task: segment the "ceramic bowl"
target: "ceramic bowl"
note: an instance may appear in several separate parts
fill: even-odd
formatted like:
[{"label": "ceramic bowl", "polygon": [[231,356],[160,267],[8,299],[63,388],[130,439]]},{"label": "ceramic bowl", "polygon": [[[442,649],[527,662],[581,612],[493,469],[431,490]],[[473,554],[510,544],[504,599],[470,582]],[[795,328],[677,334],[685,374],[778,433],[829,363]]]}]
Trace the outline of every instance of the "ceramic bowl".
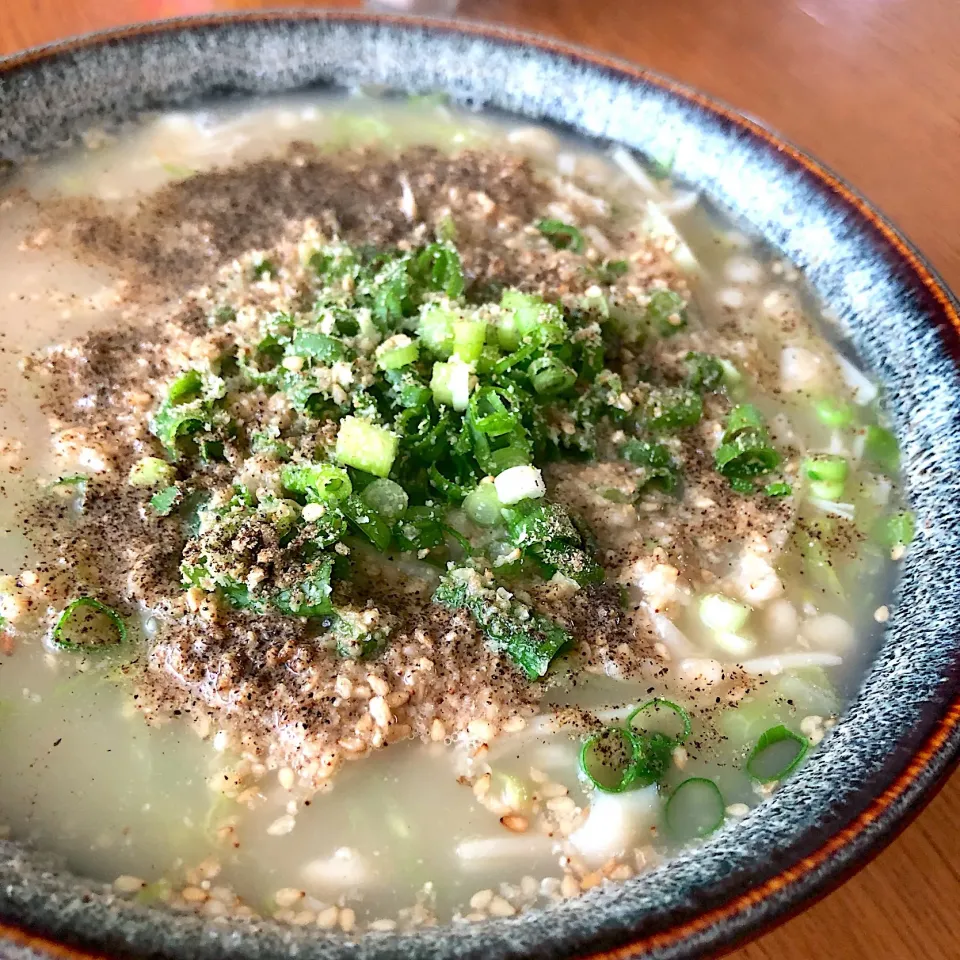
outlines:
[{"label": "ceramic bowl", "polygon": [[612,891],[596,891],[550,910],[454,930],[442,927],[408,935],[369,935],[356,943],[268,923],[257,926],[210,922],[116,901],[103,887],[59,871],[49,857],[0,842],[0,954],[9,958],[108,956],[221,960],[440,958],[694,957],[714,952],[757,931],[835,884],[883,846],[934,791],[960,746],[960,650],[951,616],[960,606],[960,579],[943,575],[960,561],[960,429],[960,327],[956,301],[910,243],[854,190],[818,163],[756,123],[688,88],[640,68],[543,39],[478,25],[310,13],[215,17],[163,22],[70,41],[0,61],[0,157],[12,162],[50,150],[85,128],[218,94],[260,94],[320,85],[381,84],[407,92],[443,90],[462,100],[560,124],[583,134],[653,154],[682,138],[675,173],[716,200],[801,267],[812,288],[829,304],[854,349],[881,380],[902,441],[908,497],[919,518],[919,537],[903,565],[892,618],[875,661],[839,724],[801,772],[744,821],[715,835],[706,845]]}]

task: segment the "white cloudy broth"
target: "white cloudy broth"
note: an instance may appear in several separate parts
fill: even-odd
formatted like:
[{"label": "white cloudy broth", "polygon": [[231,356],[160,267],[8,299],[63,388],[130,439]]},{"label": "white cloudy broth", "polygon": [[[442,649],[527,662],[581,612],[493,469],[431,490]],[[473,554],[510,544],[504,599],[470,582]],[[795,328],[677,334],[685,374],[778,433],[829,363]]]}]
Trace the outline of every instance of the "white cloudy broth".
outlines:
[{"label": "white cloudy broth", "polygon": [[[241,761],[229,740],[180,720],[149,726],[133,706],[134,684],[123,668],[153,625],[134,628],[134,646],[91,656],[55,649],[48,636],[55,608],[35,630],[13,624],[0,648],[0,827],[9,837],[61,855],[66,868],[145,900],[217,915],[240,912],[351,932],[379,919],[381,929],[512,914],[654,866],[678,847],[664,818],[665,801],[674,787],[692,777],[710,778],[721,792],[727,830],[775,789],[748,775],[744,761],[764,730],[782,724],[816,744],[837,718],[873,651],[902,545],[879,542],[874,521],[899,509],[896,484],[864,454],[864,430],[878,419],[876,390],[846,362],[838,367],[830,318],[815,314],[797,271],[737,228],[683,185],[648,177],[619,153],[516,121],[432,101],[312,95],[166,114],[21,168],[0,194],[0,285],[7,306],[0,336],[0,468],[2,475],[0,573],[27,583],[39,559],[22,530],[23,507],[71,469],[53,454],[36,384],[21,373],[22,357],[104,326],[131,322],[104,292],[118,279],[42,235],[32,201],[91,197],[122,210],[139,196],[212,167],[249,162],[305,140],[328,150],[359,143],[394,150],[425,142],[453,152],[466,146],[528,155],[542,175],[571,177],[663,237],[687,278],[700,322],[708,330],[735,312],[774,358],[786,348],[777,389],[747,392],[778,435],[805,453],[825,452],[850,463],[843,496],[823,501],[794,481],[797,516],[861,527],[857,546],[828,569],[828,588],[794,539],[773,562],[780,585],[751,604],[740,650],[720,648],[701,614],[701,588],[671,603],[669,614],[682,640],[664,648],[674,671],[626,680],[586,673],[575,686],[547,691],[543,713],[478,749],[468,738],[402,742],[343,766],[326,790],[314,793],[265,762],[262,770],[243,763],[244,802],[220,792]],[[575,703],[612,724],[652,697],[663,697],[690,710],[694,730],[660,783],[603,796],[577,774],[583,730],[558,724],[550,707]],[[727,711],[705,710],[711,671],[747,664],[750,685]],[[832,426],[814,411],[822,397],[855,411],[851,425]],[[535,818],[552,805],[575,838],[538,832]],[[810,324],[781,324],[785,311],[805,312]],[[530,823],[518,832],[500,822],[516,813]],[[289,815],[296,818],[290,833],[270,828]]]}]

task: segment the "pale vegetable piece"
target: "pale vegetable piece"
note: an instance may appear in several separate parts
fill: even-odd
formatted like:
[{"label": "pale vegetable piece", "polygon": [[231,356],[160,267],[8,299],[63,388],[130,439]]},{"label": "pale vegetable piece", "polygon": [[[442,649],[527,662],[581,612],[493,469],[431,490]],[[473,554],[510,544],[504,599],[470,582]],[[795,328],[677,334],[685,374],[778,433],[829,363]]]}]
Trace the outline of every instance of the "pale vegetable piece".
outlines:
[{"label": "pale vegetable piece", "polygon": [[465,411],[469,403],[470,395],[477,382],[477,378],[473,374],[472,364],[464,363],[458,356],[454,356],[450,361],[435,363],[430,386],[437,404],[447,405],[460,412]]},{"label": "pale vegetable piece", "polygon": [[824,376],[824,365],[822,359],[815,353],[803,347],[790,346],[782,349],[780,367],[781,383],[784,389],[790,392],[810,391],[820,384]]},{"label": "pale vegetable piece", "polygon": [[867,406],[875,400],[879,392],[878,386],[861,371],[840,354],[836,354],[834,358],[847,385],[853,393],[853,402],[860,406]]},{"label": "pale vegetable piece", "polygon": [[381,477],[387,477],[398,452],[398,438],[387,429],[362,418],[348,416],[341,421],[336,444],[336,457],[339,462]]},{"label": "pale vegetable piece", "polygon": [[494,480],[497,495],[501,503],[505,505],[513,505],[525,499],[538,499],[545,495],[546,489],[541,472],[538,468],[528,465],[519,465],[508,469],[499,474]]},{"label": "pale vegetable piece", "polygon": [[678,678],[682,683],[709,686],[723,682],[725,674],[723,666],[718,660],[711,658],[686,658],[679,663]]},{"label": "pale vegetable piece", "polygon": [[338,893],[342,887],[365,885],[375,876],[364,859],[354,848],[342,847],[335,851],[332,856],[307,862],[303,867],[300,873],[309,885],[330,888]]},{"label": "pale vegetable piece", "polygon": [[795,640],[799,631],[799,615],[793,603],[785,598],[780,598],[771,602],[764,608],[761,621],[763,630],[770,639],[779,644],[788,644]]},{"label": "pale vegetable piece", "polygon": [[595,789],[590,796],[588,817],[585,822],[568,837],[569,841],[581,855],[593,866],[599,865],[612,858],[621,856],[637,844],[644,835],[648,835],[656,823],[660,805],[658,786],[654,784],[646,787],[628,790],[621,793],[607,793]]},{"label": "pale vegetable piece", "polygon": [[761,657],[745,661],[740,664],[745,672],[753,676],[770,675],[778,675],[787,670],[814,667],[839,666],[843,661],[842,657],[834,654],[813,652],[797,652]]},{"label": "pale vegetable piece", "polygon": [[173,481],[175,474],[174,467],[160,458],[149,456],[140,459],[131,467],[128,478],[129,484],[135,487],[150,488],[169,484]]},{"label": "pale vegetable piece", "polygon": [[751,612],[749,606],[718,593],[713,593],[702,596],[699,606],[699,615],[703,624],[713,631],[735,634],[744,626]]},{"label": "pale vegetable piece", "polygon": [[753,652],[756,647],[756,641],[733,632],[718,632],[714,634],[714,643],[726,653],[736,658],[746,657]]},{"label": "pale vegetable piece", "polygon": [[800,628],[800,638],[814,647],[839,654],[846,654],[855,646],[856,638],[853,626],[845,619],[835,614],[828,613],[818,615],[804,621]]},{"label": "pale vegetable piece", "polygon": [[763,557],[751,550],[747,550],[741,556],[735,577],[735,583],[742,598],[748,603],[755,606],[773,599],[783,591],[783,585],[775,569]]},{"label": "pale vegetable piece", "polygon": [[458,844],[455,851],[458,858],[466,864],[481,864],[498,860],[527,859],[538,856],[549,854],[552,842],[547,836],[530,833],[510,833],[502,837],[465,840]]}]

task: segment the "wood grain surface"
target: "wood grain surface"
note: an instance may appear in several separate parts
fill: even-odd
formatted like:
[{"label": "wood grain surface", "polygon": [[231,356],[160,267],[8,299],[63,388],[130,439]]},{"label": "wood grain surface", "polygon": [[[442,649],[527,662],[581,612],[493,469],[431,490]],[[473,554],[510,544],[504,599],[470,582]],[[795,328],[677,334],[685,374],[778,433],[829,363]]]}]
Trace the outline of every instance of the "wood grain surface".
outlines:
[{"label": "wood grain surface", "polygon": [[[879,206],[918,245],[956,291],[960,285],[960,0],[575,0],[461,0],[461,15],[509,24],[590,46],[653,68],[704,90],[763,122],[830,165]],[[789,922],[730,955],[737,960],[956,960],[960,955],[960,773],[893,845],[839,890]],[[279,0],[0,0],[0,55],[83,32],[144,20],[216,10],[282,6]]]}]

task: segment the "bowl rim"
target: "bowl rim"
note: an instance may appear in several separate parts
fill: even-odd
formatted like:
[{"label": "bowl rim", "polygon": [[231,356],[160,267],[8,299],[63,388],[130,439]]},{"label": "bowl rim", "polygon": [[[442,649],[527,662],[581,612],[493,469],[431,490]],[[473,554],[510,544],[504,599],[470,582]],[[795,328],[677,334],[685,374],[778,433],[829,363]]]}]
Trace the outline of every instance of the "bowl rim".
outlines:
[{"label": "bowl rim", "polygon": [[[960,303],[937,271],[893,223],[850,184],[824,164],[765,125],[722,101],[672,78],[625,59],[542,34],[473,19],[419,16],[343,9],[286,9],[207,13],[144,21],[75,35],[0,57],[0,81],[8,74],[84,50],[186,30],[199,30],[241,23],[316,22],[375,25],[471,36],[556,55],[613,74],[631,82],[649,84],[740,129],[787,158],[861,217],[898,256],[947,321],[953,341],[947,347],[960,366]],[[846,826],[827,837],[819,847],[758,885],[718,906],[652,934],[646,934],[614,948],[577,954],[577,960],[626,960],[678,949],[705,935],[705,951],[696,956],[721,956],[782,924],[827,895],[868,864],[908,827],[942,788],[960,760],[960,682],[922,743],[914,750],[904,768]],[[68,945],[14,923],[0,920],[0,946],[5,942],[65,960],[114,960],[110,955],[91,948]]]}]

